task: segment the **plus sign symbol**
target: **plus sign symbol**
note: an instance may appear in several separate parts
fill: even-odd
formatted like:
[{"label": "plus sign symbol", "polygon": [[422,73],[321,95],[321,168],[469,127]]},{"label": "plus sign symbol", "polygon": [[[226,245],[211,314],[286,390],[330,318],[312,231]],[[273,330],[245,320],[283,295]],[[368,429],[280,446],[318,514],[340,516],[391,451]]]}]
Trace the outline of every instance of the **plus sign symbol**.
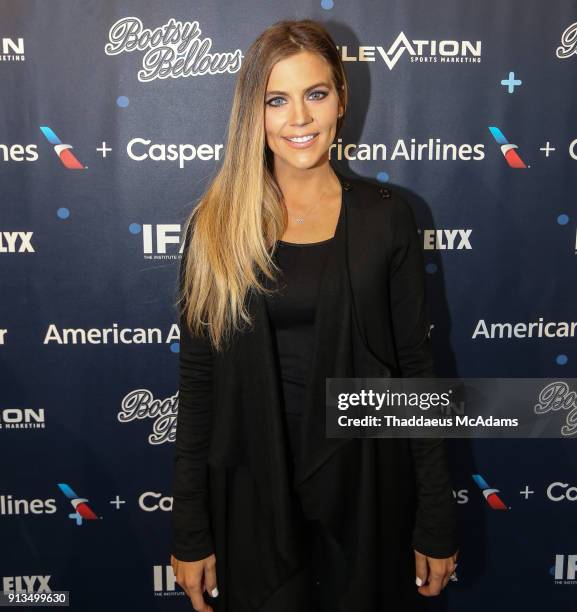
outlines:
[{"label": "plus sign symbol", "polygon": [[507,86],[509,95],[515,92],[515,86],[519,86],[523,83],[520,79],[516,79],[514,72],[510,71],[507,79],[501,80],[501,85]]}]

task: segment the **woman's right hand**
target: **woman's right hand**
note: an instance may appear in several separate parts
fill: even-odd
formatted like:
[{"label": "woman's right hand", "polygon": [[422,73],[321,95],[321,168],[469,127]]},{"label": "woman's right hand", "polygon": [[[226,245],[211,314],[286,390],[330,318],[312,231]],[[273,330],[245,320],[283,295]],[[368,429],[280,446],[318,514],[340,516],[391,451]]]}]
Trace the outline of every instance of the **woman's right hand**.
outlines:
[{"label": "woman's right hand", "polygon": [[217,582],[216,577],[216,558],[214,554],[211,555],[203,559],[196,561],[182,561],[177,559],[171,554],[171,565],[177,582],[190,598],[193,608],[198,612],[213,612],[213,608],[204,601],[202,592],[206,590],[211,597],[218,596]]}]

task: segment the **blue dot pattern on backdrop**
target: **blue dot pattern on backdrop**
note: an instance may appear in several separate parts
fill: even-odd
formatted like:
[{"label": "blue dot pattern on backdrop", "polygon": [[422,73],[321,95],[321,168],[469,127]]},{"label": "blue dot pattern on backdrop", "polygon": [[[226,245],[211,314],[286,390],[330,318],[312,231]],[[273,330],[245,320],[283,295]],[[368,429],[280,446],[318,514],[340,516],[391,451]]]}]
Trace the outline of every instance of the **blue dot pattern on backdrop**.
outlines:
[{"label": "blue dot pattern on backdrop", "polygon": [[430,274],[433,274],[437,272],[437,265],[434,263],[428,263],[425,267],[426,272]]},{"label": "blue dot pattern on backdrop", "polygon": [[70,215],[70,211],[68,208],[62,207],[57,210],[57,216],[61,219],[67,219]]},{"label": "blue dot pattern on backdrop", "polygon": [[560,225],[566,225],[569,221],[569,216],[566,214],[560,214],[557,218],[557,223]]},{"label": "blue dot pattern on backdrop", "polygon": [[137,234],[141,232],[142,228],[140,224],[136,223],[131,223],[129,227],[129,229],[130,233],[135,234]]},{"label": "blue dot pattern on backdrop", "polygon": [[378,181],[385,183],[385,182],[389,182],[390,178],[390,176],[387,172],[383,171],[382,171],[378,173],[376,177]]},{"label": "blue dot pattern on backdrop", "polygon": [[559,365],[566,365],[568,361],[568,359],[567,355],[563,354],[561,354],[556,357],[556,363]]},{"label": "blue dot pattern on backdrop", "polygon": [[126,96],[119,96],[116,101],[118,106],[122,108],[124,108],[128,106],[129,104],[129,98]]},{"label": "blue dot pattern on backdrop", "polygon": [[180,350],[180,343],[178,342],[173,342],[172,344],[171,342],[170,349],[172,353],[178,354]]},{"label": "blue dot pattern on backdrop", "polygon": [[325,10],[330,10],[334,8],[334,4],[333,0],[321,0],[321,8]]}]

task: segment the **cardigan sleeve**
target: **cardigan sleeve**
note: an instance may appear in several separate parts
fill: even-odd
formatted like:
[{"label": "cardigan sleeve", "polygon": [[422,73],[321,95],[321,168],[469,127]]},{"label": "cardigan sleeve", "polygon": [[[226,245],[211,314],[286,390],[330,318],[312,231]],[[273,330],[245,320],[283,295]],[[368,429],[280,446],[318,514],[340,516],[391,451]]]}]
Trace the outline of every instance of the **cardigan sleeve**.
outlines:
[{"label": "cardigan sleeve", "polygon": [[[172,491],[173,500],[171,517],[172,537],[171,552],[178,560],[191,561],[203,559],[214,552],[208,505],[207,465],[210,437],[214,353],[208,337],[191,335],[182,314],[179,318],[180,335],[178,405]],[[189,241],[187,236],[180,268],[180,279],[181,287]]]},{"label": "cardigan sleeve", "polygon": [[[414,377],[433,378],[435,374],[427,312],[424,261],[421,243],[412,209],[404,199],[395,194],[393,201],[393,241],[390,274],[390,290],[394,337],[402,377]],[[410,438],[409,441],[415,469],[418,501],[415,525],[412,540],[413,548],[425,555],[435,558],[447,558],[457,551],[456,503],[453,493],[444,438]]]}]

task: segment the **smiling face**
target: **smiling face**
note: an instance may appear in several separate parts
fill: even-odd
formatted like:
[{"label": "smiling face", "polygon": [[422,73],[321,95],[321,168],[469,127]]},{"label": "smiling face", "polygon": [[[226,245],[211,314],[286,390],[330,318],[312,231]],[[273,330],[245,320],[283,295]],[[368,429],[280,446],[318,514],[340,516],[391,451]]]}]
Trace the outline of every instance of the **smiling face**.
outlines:
[{"label": "smiling face", "polygon": [[304,51],[276,63],[270,75],[265,96],[265,128],[267,143],[275,156],[275,169],[281,164],[286,164],[295,168],[305,169],[320,165],[328,159],[328,150],[335,138],[338,116],[342,109],[332,78],[330,66],[320,55],[308,51]]}]

